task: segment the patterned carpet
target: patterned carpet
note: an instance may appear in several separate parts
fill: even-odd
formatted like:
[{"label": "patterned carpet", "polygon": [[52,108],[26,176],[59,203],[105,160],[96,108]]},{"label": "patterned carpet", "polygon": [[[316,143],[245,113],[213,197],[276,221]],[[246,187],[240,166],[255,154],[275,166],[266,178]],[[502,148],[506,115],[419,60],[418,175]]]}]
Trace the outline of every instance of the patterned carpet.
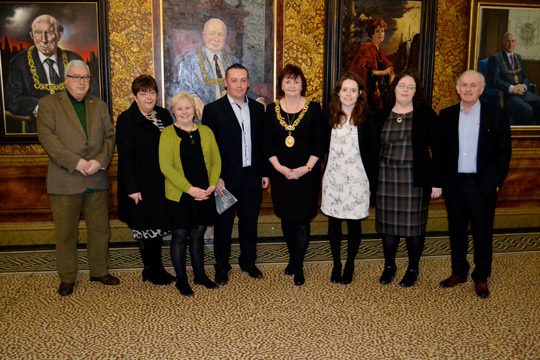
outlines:
[{"label": "patterned carpet", "polygon": [[[122,281],[119,287],[111,287],[89,282],[88,274],[83,272],[80,276],[73,295],[63,299],[56,294],[58,279],[55,273],[13,273],[0,275],[0,359],[540,359],[540,251],[501,253],[494,256],[493,275],[489,283],[492,295],[484,300],[476,297],[471,280],[453,289],[441,289],[437,283],[449,274],[450,262],[447,256],[423,257],[419,282],[413,288],[403,289],[397,285],[406,267],[406,260],[399,260],[396,280],[391,285],[382,286],[377,281],[383,266],[382,260],[358,260],[353,284],[347,286],[330,284],[331,264],[315,262],[306,266],[306,284],[301,287],[294,286],[291,278],[283,274],[283,264],[269,264],[260,266],[265,276],[263,280],[253,280],[235,266],[232,271],[229,284],[212,291],[195,285],[195,298],[182,297],[173,285],[160,287],[141,282],[140,270],[113,271]],[[213,276],[213,269],[207,269],[208,274]]]}]

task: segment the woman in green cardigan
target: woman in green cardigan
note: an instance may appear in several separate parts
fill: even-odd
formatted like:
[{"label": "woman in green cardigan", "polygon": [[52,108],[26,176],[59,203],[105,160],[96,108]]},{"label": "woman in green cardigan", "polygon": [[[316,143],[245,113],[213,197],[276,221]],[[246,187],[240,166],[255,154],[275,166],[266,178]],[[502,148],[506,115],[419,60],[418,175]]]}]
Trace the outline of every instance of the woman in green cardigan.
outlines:
[{"label": "woman in green cardigan", "polygon": [[171,108],[175,118],[175,122],[163,130],[160,140],[159,149],[160,168],[165,178],[165,195],[170,206],[172,236],[171,247],[171,256],[177,279],[176,285],[181,294],[187,296],[193,296],[193,292],[187,280],[186,267],[186,250],[189,244],[191,263],[193,269],[195,285],[202,285],[210,289],[217,289],[217,284],[211,281],[204,272],[204,234],[206,227],[213,224],[216,211],[215,206],[214,192],[221,172],[221,161],[218,147],[212,132],[207,126],[194,123],[195,111],[194,101],[191,95],[181,91],[171,99]]}]

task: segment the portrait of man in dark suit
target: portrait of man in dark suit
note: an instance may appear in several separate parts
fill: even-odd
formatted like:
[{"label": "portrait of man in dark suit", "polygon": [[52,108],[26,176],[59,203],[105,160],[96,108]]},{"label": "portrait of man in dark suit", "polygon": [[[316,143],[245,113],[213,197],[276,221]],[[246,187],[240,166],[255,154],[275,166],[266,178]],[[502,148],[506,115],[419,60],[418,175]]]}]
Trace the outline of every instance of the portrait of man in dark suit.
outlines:
[{"label": "portrait of man in dark suit", "polygon": [[[72,24],[73,20],[68,20],[61,14],[70,13],[75,18],[82,18],[82,13],[95,14],[89,7],[95,8],[95,4],[84,4],[75,9],[72,4],[53,4],[33,4],[23,7],[19,4],[2,4],[0,8],[2,15],[0,16],[3,45],[1,52],[4,112],[3,121],[3,134],[8,135],[36,134],[36,118],[39,110],[38,101],[46,95],[60,92],[65,89],[65,68],[71,60],[80,60],[85,61],[93,73],[89,93],[100,98],[100,75],[97,54],[97,16],[87,16],[75,28]],[[67,23],[69,30],[64,27]]]}]

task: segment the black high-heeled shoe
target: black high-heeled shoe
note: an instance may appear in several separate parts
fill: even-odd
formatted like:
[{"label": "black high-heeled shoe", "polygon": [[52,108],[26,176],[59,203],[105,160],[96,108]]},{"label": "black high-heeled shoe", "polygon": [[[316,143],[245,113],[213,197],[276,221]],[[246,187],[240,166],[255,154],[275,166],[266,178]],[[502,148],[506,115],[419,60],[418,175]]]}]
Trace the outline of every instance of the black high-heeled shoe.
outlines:
[{"label": "black high-heeled shoe", "polygon": [[396,271],[396,267],[394,266],[386,266],[379,280],[380,283],[384,285],[387,285],[391,283],[395,275]]},{"label": "black high-heeled shoe", "polygon": [[341,272],[341,268],[342,270],[341,264],[339,265],[334,265],[332,270],[331,277],[330,281],[333,283],[339,283],[342,281]]},{"label": "black high-heeled shoe", "polygon": [[354,270],[355,265],[347,262],[345,266],[343,274],[341,279],[341,283],[346,285],[351,283],[353,278]]},{"label": "black high-heeled shoe", "polygon": [[415,284],[418,278],[419,272],[418,270],[408,269],[407,270],[403,278],[400,282],[399,285],[404,288],[411,287]]},{"label": "black high-heeled shoe", "polygon": [[298,270],[294,275],[294,284],[297,286],[301,286],[305,283],[305,279],[304,275],[303,270]]}]

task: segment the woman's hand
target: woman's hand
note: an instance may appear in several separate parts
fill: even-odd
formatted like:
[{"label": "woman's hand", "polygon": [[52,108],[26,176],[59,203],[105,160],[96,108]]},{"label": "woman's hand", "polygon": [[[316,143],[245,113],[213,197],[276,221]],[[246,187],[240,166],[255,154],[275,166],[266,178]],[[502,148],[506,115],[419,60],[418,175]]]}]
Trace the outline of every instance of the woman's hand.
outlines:
[{"label": "woman's hand", "polygon": [[193,197],[196,201],[202,201],[208,199],[208,197],[207,190],[202,189],[197,187],[191,187],[188,191],[187,193]]},{"label": "woman's hand", "polygon": [[434,187],[432,189],[431,197],[432,199],[436,199],[440,197],[442,194],[442,188],[438,188]]},{"label": "woman's hand", "polygon": [[209,186],[207,190],[206,191],[208,196],[211,196],[216,189],[216,186]]},{"label": "woman's hand", "polygon": [[129,194],[128,196],[132,199],[133,199],[136,205],[138,205],[138,202],[143,200],[140,192],[136,192],[138,193]]},{"label": "woman's hand", "polygon": [[291,180],[300,178],[309,172],[309,168],[306,166],[302,166],[291,170],[288,176],[287,175],[287,179]]}]

